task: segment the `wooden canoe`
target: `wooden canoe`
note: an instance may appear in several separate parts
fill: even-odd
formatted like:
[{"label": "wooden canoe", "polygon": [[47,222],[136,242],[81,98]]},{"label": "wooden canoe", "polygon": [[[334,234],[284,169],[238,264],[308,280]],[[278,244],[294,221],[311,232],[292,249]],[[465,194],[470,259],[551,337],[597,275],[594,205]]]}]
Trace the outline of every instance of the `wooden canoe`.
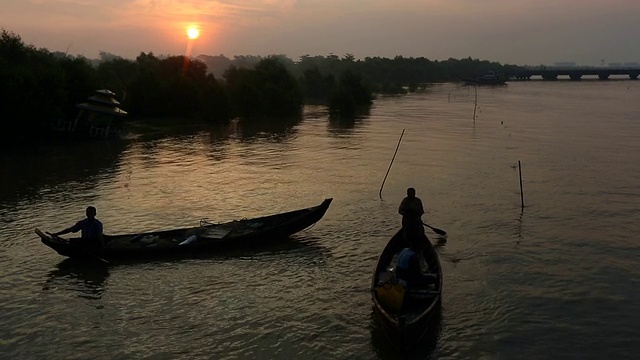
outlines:
[{"label": "wooden canoe", "polygon": [[88,246],[79,238],[66,239],[59,237],[55,237],[38,229],[35,230],[43,243],[56,251],[58,254],[72,258],[106,262],[117,259],[151,259],[161,257],[178,257],[205,254],[232,247],[237,247],[263,243],[273,240],[286,238],[313,225],[323,217],[331,204],[333,198],[327,198],[320,204],[312,207],[251,219],[245,219],[218,224],[204,223],[197,227],[119,235],[104,235],[105,247],[94,247]]},{"label": "wooden canoe", "polygon": [[380,255],[372,276],[371,291],[375,314],[381,319],[381,324],[385,333],[392,343],[399,348],[407,350],[419,344],[432,325],[431,321],[440,311],[443,280],[441,266],[437,252],[425,234],[420,234],[425,244],[422,251],[425,261],[422,266],[422,271],[434,279],[434,284],[409,287],[405,287],[397,283],[395,273],[397,256],[401,250],[408,245],[401,228],[389,241]]}]

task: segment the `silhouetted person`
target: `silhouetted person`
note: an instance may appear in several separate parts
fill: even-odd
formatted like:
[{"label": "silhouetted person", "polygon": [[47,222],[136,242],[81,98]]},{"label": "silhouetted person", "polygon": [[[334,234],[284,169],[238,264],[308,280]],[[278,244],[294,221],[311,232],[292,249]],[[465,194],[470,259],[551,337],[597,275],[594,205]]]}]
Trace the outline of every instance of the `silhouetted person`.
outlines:
[{"label": "silhouetted person", "polygon": [[423,222],[421,217],[424,213],[424,210],[422,202],[420,198],[416,197],[416,190],[411,187],[407,189],[407,196],[402,200],[398,211],[402,216],[402,225],[406,239],[420,238],[424,233]]},{"label": "silhouetted person", "polygon": [[421,265],[421,258],[424,257],[420,249],[423,249],[416,243],[411,243],[411,246],[405,248],[399,253],[396,266],[396,273],[397,277],[405,282],[408,288],[424,285],[434,284],[436,280],[435,275],[423,273]]},{"label": "silhouetted person", "polygon": [[81,236],[82,240],[87,242],[89,245],[98,246],[103,246],[103,225],[99,220],[95,218],[97,212],[95,207],[91,206],[86,208],[86,219],[78,221],[75,225],[56,233],[51,234],[54,236],[58,236],[72,232],[75,233],[81,230]]}]

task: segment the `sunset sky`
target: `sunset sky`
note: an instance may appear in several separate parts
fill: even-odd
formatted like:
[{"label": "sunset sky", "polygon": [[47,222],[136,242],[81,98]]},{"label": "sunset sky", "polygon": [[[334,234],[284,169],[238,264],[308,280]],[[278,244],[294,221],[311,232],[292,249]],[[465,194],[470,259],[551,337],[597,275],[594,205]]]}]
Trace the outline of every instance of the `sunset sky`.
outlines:
[{"label": "sunset sky", "polygon": [[[283,54],[295,60],[304,55],[352,54],[359,59],[376,56],[391,58],[397,55],[408,57],[425,57],[432,60],[469,57],[509,64],[526,65],[552,64],[556,62],[574,62],[580,65],[596,65],[612,63],[640,62],[640,47],[638,43],[640,7],[640,0],[296,0],[109,0],[0,0],[0,28],[18,34],[25,43],[40,48],[98,59],[100,50],[127,58],[134,58],[142,52],[152,52],[157,55],[182,55],[189,51],[194,55],[260,55]],[[189,40],[186,30],[191,25],[201,30],[198,39]]]}]

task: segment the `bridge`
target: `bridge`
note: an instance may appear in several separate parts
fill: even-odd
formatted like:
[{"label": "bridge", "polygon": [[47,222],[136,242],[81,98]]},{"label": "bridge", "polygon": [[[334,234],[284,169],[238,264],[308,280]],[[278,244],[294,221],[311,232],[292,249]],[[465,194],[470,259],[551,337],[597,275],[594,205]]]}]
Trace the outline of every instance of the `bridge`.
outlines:
[{"label": "bridge", "polygon": [[531,80],[532,77],[539,77],[545,80],[557,80],[562,76],[567,77],[571,80],[581,80],[583,76],[595,76],[601,80],[609,80],[611,76],[626,76],[631,80],[637,80],[640,75],[640,67],[553,67],[541,66],[541,67],[513,70],[505,74],[508,80]]}]

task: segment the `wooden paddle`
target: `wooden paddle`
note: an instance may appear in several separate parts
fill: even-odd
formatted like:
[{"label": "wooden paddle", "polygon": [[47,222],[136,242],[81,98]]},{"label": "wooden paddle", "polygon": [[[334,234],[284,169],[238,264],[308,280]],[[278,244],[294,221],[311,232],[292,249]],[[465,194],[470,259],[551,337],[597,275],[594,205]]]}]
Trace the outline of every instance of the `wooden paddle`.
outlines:
[{"label": "wooden paddle", "polygon": [[423,222],[422,224],[427,227],[434,231],[436,233],[443,236],[447,235],[446,231],[431,226]]},{"label": "wooden paddle", "polygon": [[[106,264],[110,264],[109,260],[104,259],[91,251],[85,247],[81,245],[75,245],[74,247],[81,250],[82,251],[86,254],[93,258],[98,260]],[[66,239],[62,238],[57,235],[52,234],[48,232],[46,232],[47,235],[58,240],[58,241],[62,241],[70,244],[70,241]]]}]

